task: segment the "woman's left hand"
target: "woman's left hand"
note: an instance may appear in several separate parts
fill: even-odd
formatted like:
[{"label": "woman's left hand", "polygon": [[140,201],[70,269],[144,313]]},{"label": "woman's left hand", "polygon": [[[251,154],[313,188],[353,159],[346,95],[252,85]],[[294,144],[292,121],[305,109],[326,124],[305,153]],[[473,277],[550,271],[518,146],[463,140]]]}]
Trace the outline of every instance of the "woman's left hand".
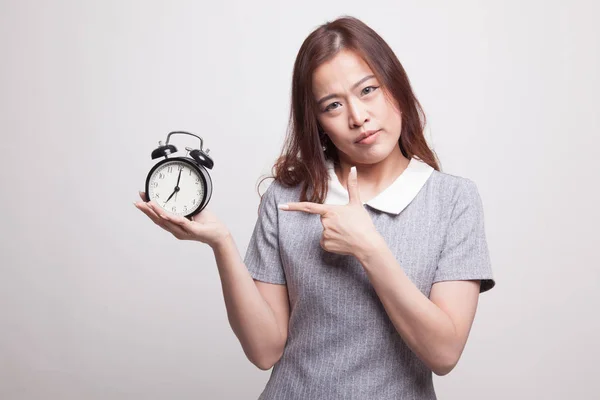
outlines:
[{"label": "woman's left hand", "polygon": [[280,209],[287,211],[300,211],[320,215],[323,228],[322,238],[320,243],[322,248],[327,251],[339,254],[358,256],[368,250],[379,236],[367,211],[360,200],[356,168],[352,166],[348,179],[348,185],[349,203],[345,205],[330,205],[307,202],[293,202],[279,205]]}]

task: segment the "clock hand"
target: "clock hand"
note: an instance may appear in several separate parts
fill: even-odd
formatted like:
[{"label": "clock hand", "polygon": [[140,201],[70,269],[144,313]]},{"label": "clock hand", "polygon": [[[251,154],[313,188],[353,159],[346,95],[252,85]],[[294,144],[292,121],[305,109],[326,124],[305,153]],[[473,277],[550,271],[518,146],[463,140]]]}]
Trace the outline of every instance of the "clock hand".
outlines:
[{"label": "clock hand", "polygon": [[164,203],[165,206],[166,204],[177,192],[177,190],[178,192],[177,187],[167,199]]},{"label": "clock hand", "polygon": [[179,171],[178,179],[177,181],[176,188],[180,187],[179,186],[179,182],[180,182],[181,175],[183,168],[181,167]]},{"label": "clock hand", "polygon": [[179,190],[179,184],[183,168],[181,167],[180,166],[178,178],[174,191],[168,198],[165,202],[164,205],[166,205],[166,204]]}]

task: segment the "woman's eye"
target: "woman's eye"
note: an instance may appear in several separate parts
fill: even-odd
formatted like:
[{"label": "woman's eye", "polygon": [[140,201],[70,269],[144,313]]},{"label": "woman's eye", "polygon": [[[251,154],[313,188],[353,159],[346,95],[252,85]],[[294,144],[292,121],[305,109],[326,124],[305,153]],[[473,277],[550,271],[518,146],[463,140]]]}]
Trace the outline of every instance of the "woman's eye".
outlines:
[{"label": "woman's eye", "polygon": [[334,109],[336,108],[332,108],[333,105],[338,104],[339,104],[339,102],[336,102],[332,103],[324,109],[326,110],[324,111],[328,111]]},{"label": "woman's eye", "polygon": [[[368,94],[372,92],[378,88],[377,86],[368,86],[363,89],[363,94]],[[373,89],[369,91],[365,93],[365,91],[368,89]]]},{"label": "woman's eye", "polygon": [[[371,93],[379,88],[379,86],[368,86],[363,89],[362,92],[363,95],[366,95]],[[327,112],[335,109],[338,108],[333,105],[340,104],[339,102],[336,102],[332,103],[324,109],[324,112]]]}]

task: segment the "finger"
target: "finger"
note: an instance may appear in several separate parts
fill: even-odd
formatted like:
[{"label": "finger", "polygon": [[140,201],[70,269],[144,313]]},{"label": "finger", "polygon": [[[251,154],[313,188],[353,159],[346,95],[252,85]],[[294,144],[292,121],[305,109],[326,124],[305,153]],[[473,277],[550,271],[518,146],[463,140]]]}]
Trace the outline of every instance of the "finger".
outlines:
[{"label": "finger", "polygon": [[141,191],[138,192],[140,197],[143,201],[147,201],[146,195],[145,192]]},{"label": "finger", "polygon": [[349,200],[349,204],[361,204],[359,193],[357,174],[356,166],[353,166],[350,170],[347,183],[348,189]]},{"label": "finger", "polygon": [[169,215],[163,210],[153,201],[146,204],[154,213],[156,216],[156,223],[164,229],[175,235],[178,238],[184,237],[190,234],[179,225],[173,222],[174,215]]},{"label": "finger", "polygon": [[148,217],[150,217],[153,222],[163,228],[168,230],[168,220],[162,216],[160,211],[150,205],[150,203],[143,203],[138,206]]},{"label": "finger", "polygon": [[138,202],[140,203],[135,203],[135,206],[147,215],[152,221],[158,225],[160,224],[160,218],[156,213],[151,207],[149,207],[148,203],[142,202]]},{"label": "finger", "polygon": [[328,206],[322,204],[307,202],[289,202],[291,203],[281,204],[279,206],[280,209],[288,211],[301,211],[313,214],[319,214],[323,215],[329,210]]},{"label": "finger", "polygon": [[145,204],[157,215],[157,217],[160,219],[164,222],[170,222],[171,215],[157,204],[154,200],[151,201]]},{"label": "finger", "polygon": [[172,214],[170,215],[166,215],[162,218],[164,218],[171,223],[177,226],[183,231],[187,233],[191,233],[192,232],[191,221],[185,217],[184,217],[177,215]]}]

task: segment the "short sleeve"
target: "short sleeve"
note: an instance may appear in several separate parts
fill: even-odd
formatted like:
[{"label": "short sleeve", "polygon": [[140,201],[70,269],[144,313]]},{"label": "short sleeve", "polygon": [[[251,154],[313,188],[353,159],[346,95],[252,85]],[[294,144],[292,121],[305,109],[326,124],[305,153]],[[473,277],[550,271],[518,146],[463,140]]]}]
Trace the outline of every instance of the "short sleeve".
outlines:
[{"label": "short sleeve", "polygon": [[483,204],[475,183],[464,177],[452,212],[447,232],[444,246],[441,252],[433,283],[441,281],[458,280],[481,280],[480,293],[490,290],[495,286],[495,282],[492,271],[484,224]]},{"label": "short sleeve", "polygon": [[278,217],[277,199],[275,195],[277,182],[272,182],[263,195],[259,207],[258,217],[244,258],[244,262],[253,279],[269,283],[282,284],[286,283],[284,271],[279,250]]}]

